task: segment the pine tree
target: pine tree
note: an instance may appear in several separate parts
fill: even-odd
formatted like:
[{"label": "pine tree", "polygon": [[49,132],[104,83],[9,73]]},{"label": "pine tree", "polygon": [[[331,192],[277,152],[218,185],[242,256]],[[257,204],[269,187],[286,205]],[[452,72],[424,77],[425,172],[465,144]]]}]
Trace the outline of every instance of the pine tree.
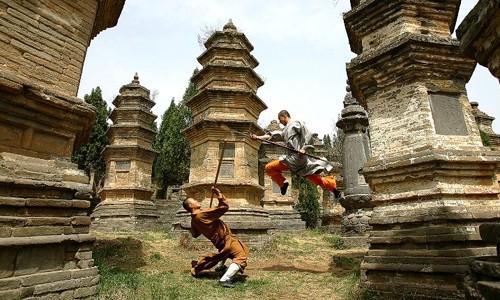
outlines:
[{"label": "pine tree", "polygon": [[324,135],[323,139],[323,143],[325,147],[326,150],[331,150],[332,148],[332,142],[329,134],[325,134],[327,135]]},{"label": "pine tree", "polygon": [[[188,181],[189,177],[190,155],[191,155],[189,141],[182,135],[181,131],[193,123],[192,117],[190,109],[186,106],[186,102],[196,94],[197,90],[193,83],[190,82],[184,94],[183,99],[177,106],[173,98],[169,107],[163,115],[159,130],[153,146],[159,153],[154,162],[153,167],[153,180],[160,189],[156,197],[163,198],[168,187],[174,185],[181,185]],[[199,71],[195,69],[194,74]]]},{"label": "pine tree", "polygon": [[110,112],[105,101],[102,98],[102,92],[99,86],[95,88],[91,90],[91,93],[84,96],[84,100],[95,107],[96,111],[96,119],[90,133],[88,142],[74,153],[72,157],[72,161],[78,164],[79,169],[84,169],[88,176],[90,176],[93,189],[95,194],[99,188],[103,186],[106,166],[101,153],[109,143],[106,133],[109,127],[107,121]]},{"label": "pine tree", "polygon": [[293,186],[299,190],[299,196],[297,205],[294,207],[301,213],[301,217],[306,223],[306,228],[316,228],[319,223],[320,207],[319,200],[320,194],[317,187],[309,181],[303,177],[295,175],[292,175],[292,182]]}]

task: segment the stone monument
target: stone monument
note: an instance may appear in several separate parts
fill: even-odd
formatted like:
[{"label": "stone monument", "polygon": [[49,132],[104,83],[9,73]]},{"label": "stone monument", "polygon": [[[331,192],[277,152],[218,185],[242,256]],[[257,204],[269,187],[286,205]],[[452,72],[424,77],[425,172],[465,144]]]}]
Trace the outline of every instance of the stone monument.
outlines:
[{"label": "stone monument", "polygon": [[[197,58],[203,68],[191,78],[198,90],[197,94],[185,104],[192,110],[194,124],[183,131],[190,144],[191,154],[189,183],[183,186],[187,195],[201,201],[202,208],[209,207],[211,199],[211,187],[214,183],[225,140],[225,150],[221,163],[221,167],[217,185],[228,199],[230,208],[223,218],[237,235],[249,245],[258,246],[270,239],[269,231],[275,228],[268,211],[261,206],[261,200],[264,194],[264,188],[258,183],[258,156],[259,142],[251,140],[248,133],[263,134],[262,130],[257,124],[259,114],[268,107],[256,94],[258,88],[264,83],[253,69],[258,66],[258,62],[250,53],[254,48],[244,34],[238,31],[230,19],[221,32],[217,31],[210,36],[205,43],[206,50]],[[180,209],[173,224],[174,233],[190,230],[190,214]],[[217,205],[216,198],[213,205]]]},{"label": "stone monument", "polygon": [[351,1],[352,9],[343,16],[352,51],[359,55],[346,66],[353,95],[369,114],[370,134],[372,157],[363,165],[363,174],[374,194],[372,200],[374,209],[369,223],[372,227],[369,238],[370,247],[361,266],[363,287],[388,297],[397,298],[407,297],[437,299],[464,299],[463,282],[468,265],[474,257],[496,254],[496,244],[481,240],[478,226],[485,221],[496,222],[500,220],[499,190],[492,179],[499,159],[498,153],[483,147],[478,129],[467,96],[465,85],[474,71],[475,61],[461,55],[458,41],[451,37],[460,4],[460,0],[444,1],[430,0],[424,1],[400,0],[390,2],[379,0]]},{"label": "stone monument", "polygon": [[370,228],[368,222],[371,217],[373,207],[371,203],[372,193],[362,174],[360,174],[363,164],[367,162],[371,155],[370,144],[368,133],[368,117],[364,108],[360,106],[352,94],[348,85],[347,88],[347,93],[344,100],[344,108],[341,113],[341,117],[335,125],[343,132],[342,160],[344,185],[343,197],[339,200],[341,205],[346,209],[342,218],[342,230],[345,235],[366,236]]},{"label": "stone monument", "polygon": [[152,199],[153,191],[151,184],[152,163],[157,153],[152,147],[152,142],[156,135],[156,130],[151,127],[156,117],[150,110],[156,104],[150,98],[150,91],[140,84],[137,72],[132,82],[120,88],[120,93],[112,103],[116,106],[109,118],[114,122],[106,134],[110,143],[104,150],[102,154],[106,163],[106,170],[104,186],[99,192],[100,201],[91,215],[92,220],[91,229],[101,231],[124,230],[143,230],[159,226],[159,214],[156,206]]},{"label": "stone monument", "polygon": [[73,151],[86,143],[95,115],[93,107],[76,97],[86,51],[92,39],[101,31],[116,25],[125,1],[8,1],[2,0],[0,7],[1,20],[0,35],[2,50],[0,69],[0,299],[78,299],[91,298],[96,294],[99,280],[98,270],[92,259],[92,246],[95,238],[89,234],[90,219],[87,215],[91,190],[88,177],[70,161]]}]

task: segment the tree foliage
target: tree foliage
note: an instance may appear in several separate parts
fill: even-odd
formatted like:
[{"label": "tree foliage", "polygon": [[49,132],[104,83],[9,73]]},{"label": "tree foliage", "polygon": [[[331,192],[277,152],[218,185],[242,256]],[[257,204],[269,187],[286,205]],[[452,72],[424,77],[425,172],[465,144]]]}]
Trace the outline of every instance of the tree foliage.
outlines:
[{"label": "tree foliage", "polygon": [[292,175],[292,182],[293,186],[299,190],[298,202],[295,207],[301,214],[302,220],[306,221],[306,228],[315,228],[319,225],[320,207],[319,200],[320,194],[318,188],[313,184],[305,178],[297,175]]},{"label": "tree foliage", "polygon": [[108,108],[107,104],[102,98],[102,92],[99,86],[91,90],[91,93],[84,96],[84,100],[95,107],[96,111],[96,120],[91,130],[88,142],[74,153],[72,157],[72,161],[78,164],[79,168],[84,170],[91,177],[94,193],[103,185],[106,166],[101,153],[109,143],[106,133],[110,125],[107,122],[110,111]]},{"label": "tree foliage", "polygon": [[[174,185],[181,185],[189,180],[190,150],[190,146],[188,140],[182,135],[181,131],[193,123],[190,109],[186,106],[186,102],[194,96],[197,91],[194,84],[190,82],[184,93],[183,100],[178,104],[175,103],[175,99],[172,99],[170,105],[163,115],[159,130],[153,145],[154,149],[159,152],[153,164],[153,181],[156,183],[160,190],[156,197],[163,198],[168,187]],[[195,73],[199,70],[195,69]]]},{"label": "tree foliage", "polygon": [[325,147],[326,150],[331,150],[332,148],[332,142],[331,138],[329,134],[325,134],[327,135],[324,135],[323,139],[323,143]]}]

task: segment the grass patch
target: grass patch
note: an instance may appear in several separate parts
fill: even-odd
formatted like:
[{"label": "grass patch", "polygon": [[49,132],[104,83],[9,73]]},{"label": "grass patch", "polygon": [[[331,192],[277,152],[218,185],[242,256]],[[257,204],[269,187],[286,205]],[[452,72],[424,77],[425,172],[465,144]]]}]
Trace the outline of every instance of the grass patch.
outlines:
[{"label": "grass patch", "polygon": [[318,230],[307,230],[294,234],[279,233],[261,248],[252,250],[248,260],[248,266],[244,274],[238,274],[233,278],[237,286],[233,289],[225,289],[218,286],[216,281],[223,275],[212,270],[204,271],[198,279],[190,275],[190,261],[216,250],[205,244],[201,246],[187,238],[173,239],[168,231],[160,230],[150,232],[111,234],[98,233],[96,245],[93,255],[101,276],[99,294],[94,299],[159,299],[277,299],[360,299],[362,295],[358,288],[360,259],[345,252],[357,250],[339,250],[332,246],[333,237]]},{"label": "grass patch", "polygon": [[345,245],[343,238],[337,235],[324,235],[323,238],[332,248],[339,250],[345,249],[346,248]]}]

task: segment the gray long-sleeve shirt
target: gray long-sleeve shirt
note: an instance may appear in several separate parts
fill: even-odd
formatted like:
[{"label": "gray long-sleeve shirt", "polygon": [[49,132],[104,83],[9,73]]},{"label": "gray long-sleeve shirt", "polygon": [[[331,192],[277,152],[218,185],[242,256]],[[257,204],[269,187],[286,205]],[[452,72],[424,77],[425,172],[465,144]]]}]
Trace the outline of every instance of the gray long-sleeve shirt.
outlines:
[{"label": "gray long-sleeve shirt", "polygon": [[[332,167],[327,162],[310,157],[306,155],[302,155],[288,149],[286,155],[281,155],[279,159],[294,173],[300,176],[308,176],[314,174],[318,174],[325,170],[329,171]],[[281,132],[280,130],[270,132],[271,140],[280,140],[285,142],[285,146],[298,150],[303,149],[312,139],[312,134],[302,122],[294,120],[290,120]]]}]

